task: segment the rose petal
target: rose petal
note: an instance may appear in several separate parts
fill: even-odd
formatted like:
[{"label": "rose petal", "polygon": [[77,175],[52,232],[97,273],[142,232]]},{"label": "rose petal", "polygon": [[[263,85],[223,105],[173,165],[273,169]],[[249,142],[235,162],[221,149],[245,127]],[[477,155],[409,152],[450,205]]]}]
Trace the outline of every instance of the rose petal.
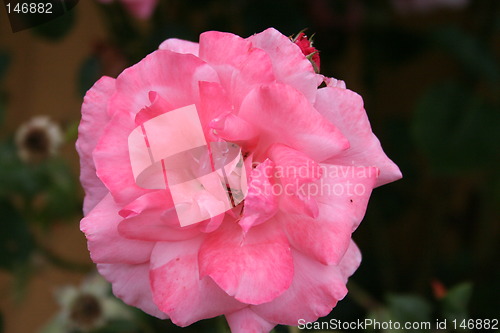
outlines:
[{"label": "rose petal", "polygon": [[358,227],[365,214],[372,189],[376,187],[377,181],[380,175],[379,169],[375,167],[364,167],[342,166],[321,164],[324,174],[322,180],[323,190],[314,199],[319,203],[326,204],[332,210],[345,211],[345,215],[350,221],[345,223],[353,225],[353,231]]},{"label": "rose petal", "polygon": [[186,54],[190,54],[198,56],[199,50],[199,44],[194,42],[179,39],[175,38],[170,38],[161,43],[159,47],[160,50],[167,50],[178,53]]},{"label": "rose petal", "polygon": [[324,265],[316,261],[311,259],[297,251],[292,251],[294,260],[295,266],[301,268],[296,270],[293,282],[288,290],[271,302],[250,307],[254,312],[269,322],[273,322],[288,325],[297,325],[300,319],[310,322],[316,321],[320,317],[326,316],[339,301],[344,298],[347,293],[346,285],[347,279],[357,268],[361,260],[361,255],[356,245],[351,241],[350,245],[339,265]]},{"label": "rose petal", "polygon": [[253,149],[257,143],[258,139],[258,130],[251,124],[232,113],[225,113],[212,120],[209,127],[214,130],[214,134],[217,138],[221,138],[225,141],[232,142],[237,144],[247,151]]},{"label": "rose petal", "polygon": [[115,296],[123,300],[126,304],[137,307],[151,315],[161,319],[165,319],[169,318],[166,314],[159,310],[153,301],[151,289],[149,281],[149,263],[137,265],[117,264],[98,264],[97,268],[100,274],[106,278],[112,285],[113,292]]},{"label": "rose petal", "polygon": [[187,326],[199,320],[210,318],[240,309],[245,306],[226,294],[208,277],[199,277],[198,250],[203,238],[199,237],[188,241],[172,242],[161,242],[156,245],[151,258],[151,279],[154,301],[163,312],[167,313],[173,322],[180,326]]},{"label": "rose petal", "polygon": [[323,76],[323,80],[327,87],[335,87],[339,88],[346,89],[346,85],[344,81],[331,77],[327,77]]},{"label": "rose petal", "polygon": [[263,85],[251,91],[246,97],[241,106],[239,116],[256,127],[261,131],[260,139],[255,152],[257,159],[262,156],[273,143],[282,143],[302,152],[318,162],[338,154],[349,147],[349,143],[337,128],[315,110],[302,94],[292,87],[277,83],[275,84]]},{"label": "rose petal", "polygon": [[307,60],[298,46],[290,41],[290,39],[282,34],[274,28],[270,28],[262,32],[254,35],[247,39],[251,42],[253,46],[264,50],[270,56],[275,74],[278,82],[284,83],[293,87],[303,93],[310,103],[314,103],[315,98],[318,85],[322,82],[322,77],[316,74],[309,60]]},{"label": "rose petal", "polygon": [[363,100],[359,95],[347,89],[332,87],[327,87],[318,90],[317,101],[316,99],[315,107],[322,115],[337,126],[342,133],[349,141],[351,148],[325,161],[327,163],[344,165],[375,166],[380,170],[380,175],[375,186],[379,186],[400,179],[402,175],[399,169],[386,155],[383,151],[379,141],[373,133],[366,113],[363,107]]},{"label": "rose petal", "polygon": [[245,198],[244,205],[244,210],[239,224],[246,233],[252,227],[263,223],[273,217],[278,210],[278,198],[273,192],[272,187],[274,183],[273,178],[274,163],[268,159],[252,170],[250,177],[248,194]]},{"label": "rose petal", "polygon": [[[116,81],[116,93],[111,101],[112,106],[116,111],[135,115],[145,106],[150,105],[149,91],[155,91],[175,109],[199,102],[199,81],[218,82],[217,73],[207,64],[198,58],[190,54],[182,54],[164,50],[157,50],[147,56],[135,65],[128,68],[119,75]],[[177,65],[182,62],[182,66]]]},{"label": "rose petal", "polygon": [[137,264],[148,262],[155,243],[137,240],[132,240],[125,238],[118,233],[118,225],[122,218],[118,213],[120,208],[114,201],[109,193],[88,215],[81,220],[80,228],[86,235],[88,242],[88,246],[92,260],[96,263],[114,263]]},{"label": "rose petal", "polygon": [[78,130],[78,139],[76,143],[76,148],[79,154],[81,163],[81,169],[80,180],[85,192],[83,207],[84,216],[101,201],[108,192],[105,186],[97,176],[95,167],[92,157],[92,152],[96,146],[99,138],[104,130],[102,124],[106,124],[110,118],[107,108],[108,103],[111,96],[115,90],[115,80],[104,76],[86,93],[82,107],[82,118]]},{"label": "rose petal", "polygon": [[133,175],[128,148],[128,136],[136,126],[134,120],[127,115],[115,114],[108,123],[93,153],[94,162],[96,167],[96,173],[99,178],[105,185],[115,200],[120,204],[125,204],[151,191],[138,186]]},{"label": "rose petal", "polygon": [[269,156],[276,164],[275,176],[280,180],[280,189],[283,194],[281,204],[283,210],[292,213],[306,214],[311,217],[315,218],[318,214],[318,208],[316,200],[302,196],[299,189],[306,184],[314,182],[320,178],[322,174],[322,170],[316,162],[303,153],[282,144],[273,144],[268,151]]},{"label": "rose petal", "polygon": [[174,109],[171,105],[156,92],[151,90],[148,95],[151,105],[147,106],[137,113],[135,117],[135,123],[137,126],[141,125],[145,122],[163,114]]},{"label": "rose petal", "polygon": [[120,214],[126,218],[118,224],[118,232],[124,237],[131,239],[154,241],[174,241],[183,240],[195,237],[199,235],[199,231],[194,227],[181,227],[170,194],[166,191],[157,191],[147,194],[139,198],[120,211]]},{"label": "rose petal", "polygon": [[209,31],[200,35],[200,47],[199,52],[200,58],[204,60],[208,63],[217,71],[222,85],[227,92],[231,102],[235,109],[238,110],[242,100],[253,87],[258,84],[273,82],[275,79],[271,61],[267,53],[260,49],[252,47],[252,43],[238,36],[228,33],[213,31]]},{"label": "rose petal", "polygon": [[226,318],[229,325],[232,333],[245,333],[249,332],[258,333],[268,333],[273,329],[276,324],[271,323],[267,321],[258,315],[248,307],[242,309],[229,314],[226,314]]},{"label": "rose petal", "polygon": [[198,108],[200,119],[205,136],[208,142],[213,141],[218,141],[218,137],[214,134],[212,129],[210,126],[211,121],[223,113],[232,112],[233,108],[225,90],[219,83],[209,82],[199,82],[200,96],[200,103]]},{"label": "rose petal", "polygon": [[282,231],[276,228],[276,223],[267,223],[254,227],[245,234],[233,221],[226,220],[218,230],[208,235],[199,251],[200,271],[201,276],[209,276],[229,295],[242,302],[250,304],[259,304],[270,301],[285,291],[290,285],[293,275],[293,264],[288,243]]},{"label": "rose petal", "polygon": [[[163,50],[154,52],[135,65],[125,70],[116,80],[116,92],[110,102],[110,107],[114,112],[113,118],[109,121],[103,134],[93,154],[98,176],[103,182],[118,202],[125,204],[148,192],[136,185],[130,164],[128,149],[128,136],[136,126],[134,119],[136,114],[146,106],[150,105],[149,94],[152,91],[156,92],[174,108],[177,108],[195,103],[199,100],[198,92],[199,88],[198,81],[204,81],[217,80],[217,75],[208,65],[192,55],[179,54]],[[180,62],[184,66],[177,66]]]},{"label": "rose petal", "polygon": [[282,222],[292,246],[302,252],[325,264],[337,264],[342,258],[349,245],[352,233],[359,224],[365,213],[369,197],[379,171],[375,168],[351,167],[336,166],[335,176],[332,169],[326,169],[323,178],[312,186],[303,188],[304,196],[314,196],[319,208],[319,216],[314,219],[304,215],[282,213],[277,213],[276,218]]}]

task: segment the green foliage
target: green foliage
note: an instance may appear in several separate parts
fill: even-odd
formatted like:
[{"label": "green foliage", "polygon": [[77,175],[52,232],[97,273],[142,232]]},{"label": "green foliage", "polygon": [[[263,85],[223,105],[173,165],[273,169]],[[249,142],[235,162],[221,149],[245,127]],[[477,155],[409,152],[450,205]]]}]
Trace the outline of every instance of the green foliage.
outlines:
[{"label": "green foliage", "polygon": [[26,164],[21,162],[17,155],[16,148],[12,141],[8,141],[0,143],[0,168],[2,171],[0,174],[0,197],[6,197],[12,195],[19,195],[23,197],[31,199],[39,192],[43,189],[44,185],[39,173],[39,168],[35,165]]},{"label": "green foliage", "polygon": [[86,93],[101,76],[102,74],[102,67],[98,57],[94,56],[90,56],[83,62],[80,68],[78,76],[78,90],[79,94],[83,97]]},{"label": "green foliage", "polygon": [[47,186],[47,181],[43,171],[43,166],[39,164],[33,164],[23,163],[18,157],[15,145],[11,142],[6,142],[0,145],[0,166],[2,170],[0,174],[0,196],[18,195],[29,200],[31,200]]},{"label": "green foliage", "polygon": [[[469,302],[472,295],[472,284],[467,282],[456,285],[449,289],[441,300],[432,302],[418,295],[410,294],[390,294],[386,297],[386,301],[385,305],[372,309],[365,318],[381,323],[397,322],[401,325],[408,323],[430,323],[432,332],[435,324],[435,318],[441,318],[445,319],[450,323],[451,321],[460,322],[464,319],[469,318]],[[380,330],[385,333],[399,332],[394,325],[392,329]],[[404,330],[410,332],[429,332],[421,327],[417,330]],[[375,331],[373,327],[367,326],[367,331]]]},{"label": "green foliage", "polygon": [[400,295],[392,294],[387,297],[388,308],[392,318],[400,322],[421,322],[430,320],[430,317],[432,310],[431,306],[428,301],[423,298],[419,296],[413,295]]},{"label": "green foliage", "polygon": [[3,232],[0,232],[0,268],[2,269],[13,270],[28,262],[34,248],[34,243],[33,238],[28,228],[28,224],[23,217],[12,204],[0,198],[0,210],[2,213],[2,217],[0,220],[0,228]]},{"label": "green foliage", "polygon": [[468,305],[471,298],[473,289],[472,284],[467,282],[455,286],[447,292],[445,296],[441,301],[442,313],[445,318],[450,321],[456,319],[457,321],[461,321],[468,318]]},{"label": "green foliage", "polygon": [[59,159],[48,160],[42,167],[42,175],[44,178],[45,188],[44,186],[45,200],[43,207],[39,212],[40,219],[47,223],[54,220],[72,216],[78,211],[80,206],[78,192],[79,194],[79,188],[73,178],[73,175],[68,165]]},{"label": "green foliage", "polygon": [[79,209],[80,205],[79,188],[76,183],[72,172],[69,167],[63,160],[55,158],[33,164],[24,163],[17,157],[16,148],[11,141],[6,143],[0,143],[0,184],[0,198],[11,198],[14,194],[19,199],[25,214],[38,221],[46,224],[55,219],[60,219],[74,215]]},{"label": "green foliage", "polygon": [[[406,323],[423,322],[427,322],[431,320],[432,306],[428,301],[421,297],[416,295],[407,295],[391,294],[387,296],[386,306],[374,309],[368,313],[367,318],[380,323],[396,322],[401,324]],[[389,333],[400,331],[394,328],[383,330],[383,332]],[[416,331],[421,332],[424,330],[408,330],[409,332]],[[367,327],[368,331],[373,330],[374,327]]]}]

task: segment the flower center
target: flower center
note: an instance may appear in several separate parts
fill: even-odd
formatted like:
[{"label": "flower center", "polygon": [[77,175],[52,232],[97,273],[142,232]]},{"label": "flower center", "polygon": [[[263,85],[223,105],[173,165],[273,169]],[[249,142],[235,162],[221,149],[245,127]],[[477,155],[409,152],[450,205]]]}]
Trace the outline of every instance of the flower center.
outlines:
[{"label": "flower center", "polygon": [[130,160],[133,173],[137,186],[148,189],[169,189],[181,227],[188,226],[219,215],[234,208],[243,200],[247,193],[246,174],[240,147],[234,143],[222,141],[212,142],[206,141],[195,104],[167,112],[149,120],[133,130],[128,139]]},{"label": "flower center", "polygon": [[86,328],[90,328],[96,325],[103,314],[103,310],[101,305],[99,301],[95,296],[88,294],[80,294],[73,302],[71,308],[69,318],[76,324],[81,327]]},{"label": "flower center", "polygon": [[38,128],[32,128],[27,134],[24,140],[23,145],[27,150],[34,154],[44,155],[48,154],[50,142],[50,140],[45,130]]}]

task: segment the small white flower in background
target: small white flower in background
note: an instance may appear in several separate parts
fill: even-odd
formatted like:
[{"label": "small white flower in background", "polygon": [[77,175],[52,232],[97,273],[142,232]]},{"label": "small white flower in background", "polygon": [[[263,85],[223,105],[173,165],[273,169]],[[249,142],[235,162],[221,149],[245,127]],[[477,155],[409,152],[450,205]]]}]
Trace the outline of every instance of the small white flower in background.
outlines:
[{"label": "small white flower in background", "polygon": [[59,312],[39,333],[43,333],[88,332],[104,326],[112,320],[128,320],[133,319],[133,314],[131,310],[120,301],[111,295],[110,290],[110,284],[99,275],[93,274],[82,283],[80,287],[70,286],[62,287],[56,291],[56,298],[61,307]]},{"label": "small white flower in background", "polygon": [[15,142],[18,149],[18,154],[21,159],[26,162],[34,162],[42,160],[50,156],[54,156],[63,142],[63,135],[59,125],[51,120],[48,116],[36,116],[29,121],[21,125],[18,129],[15,135]]}]

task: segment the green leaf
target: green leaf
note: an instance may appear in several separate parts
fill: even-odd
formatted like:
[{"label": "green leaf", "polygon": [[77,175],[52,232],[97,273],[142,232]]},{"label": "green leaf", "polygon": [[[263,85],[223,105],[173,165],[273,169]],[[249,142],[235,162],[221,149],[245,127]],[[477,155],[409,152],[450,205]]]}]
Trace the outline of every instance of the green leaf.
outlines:
[{"label": "green leaf", "polygon": [[461,29],[455,26],[447,26],[439,29],[433,32],[431,37],[439,48],[450,54],[467,72],[477,77],[483,77],[491,81],[497,82],[500,77],[500,68],[496,60],[492,51],[485,45],[472,35]]},{"label": "green leaf", "polygon": [[370,311],[366,317],[367,321],[365,321],[366,325],[366,331],[371,332],[395,333],[399,330],[391,329],[385,329],[379,330],[376,323],[381,323],[379,324],[393,322],[396,320],[393,315],[388,308],[380,308]]},{"label": "green leaf", "polygon": [[2,217],[0,220],[0,244],[0,268],[10,270],[14,270],[28,262],[34,248],[34,243],[33,238],[29,230],[26,222],[22,216],[8,201],[0,200],[0,212],[2,212]]},{"label": "green leaf", "polygon": [[96,56],[89,56],[83,63],[80,68],[78,78],[78,90],[79,94],[83,97],[86,93],[93,85],[102,75],[102,69],[100,61]]},{"label": "green leaf", "polygon": [[442,309],[442,313],[445,318],[449,320],[455,320],[460,321],[468,318],[468,310],[467,308],[472,295],[473,287],[471,283],[466,282],[455,286],[446,293],[445,297],[441,300]]},{"label": "green leaf", "polygon": [[432,306],[424,299],[416,295],[388,295],[387,299],[389,314],[390,312],[390,318],[401,323],[424,322],[429,321],[431,318]]},{"label": "green leaf", "polygon": [[46,178],[45,201],[44,206],[41,212],[43,220],[50,222],[56,219],[73,216],[76,212],[80,212],[81,208],[78,194],[79,192],[77,184],[69,166],[62,160],[58,159],[47,161],[42,171]]},{"label": "green leaf", "polygon": [[452,173],[475,170],[485,167],[491,166],[492,161],[499,158],[497,144],[500,140],[500,132],[496,126],[500,121],[500,113],[495,108],[476,96],[470,87],[456,82],[444,82],[431,87],[418,102],[412,125],[412,131],[415,142],[420,149],[426,156],[435,171],[446,173]]}]

